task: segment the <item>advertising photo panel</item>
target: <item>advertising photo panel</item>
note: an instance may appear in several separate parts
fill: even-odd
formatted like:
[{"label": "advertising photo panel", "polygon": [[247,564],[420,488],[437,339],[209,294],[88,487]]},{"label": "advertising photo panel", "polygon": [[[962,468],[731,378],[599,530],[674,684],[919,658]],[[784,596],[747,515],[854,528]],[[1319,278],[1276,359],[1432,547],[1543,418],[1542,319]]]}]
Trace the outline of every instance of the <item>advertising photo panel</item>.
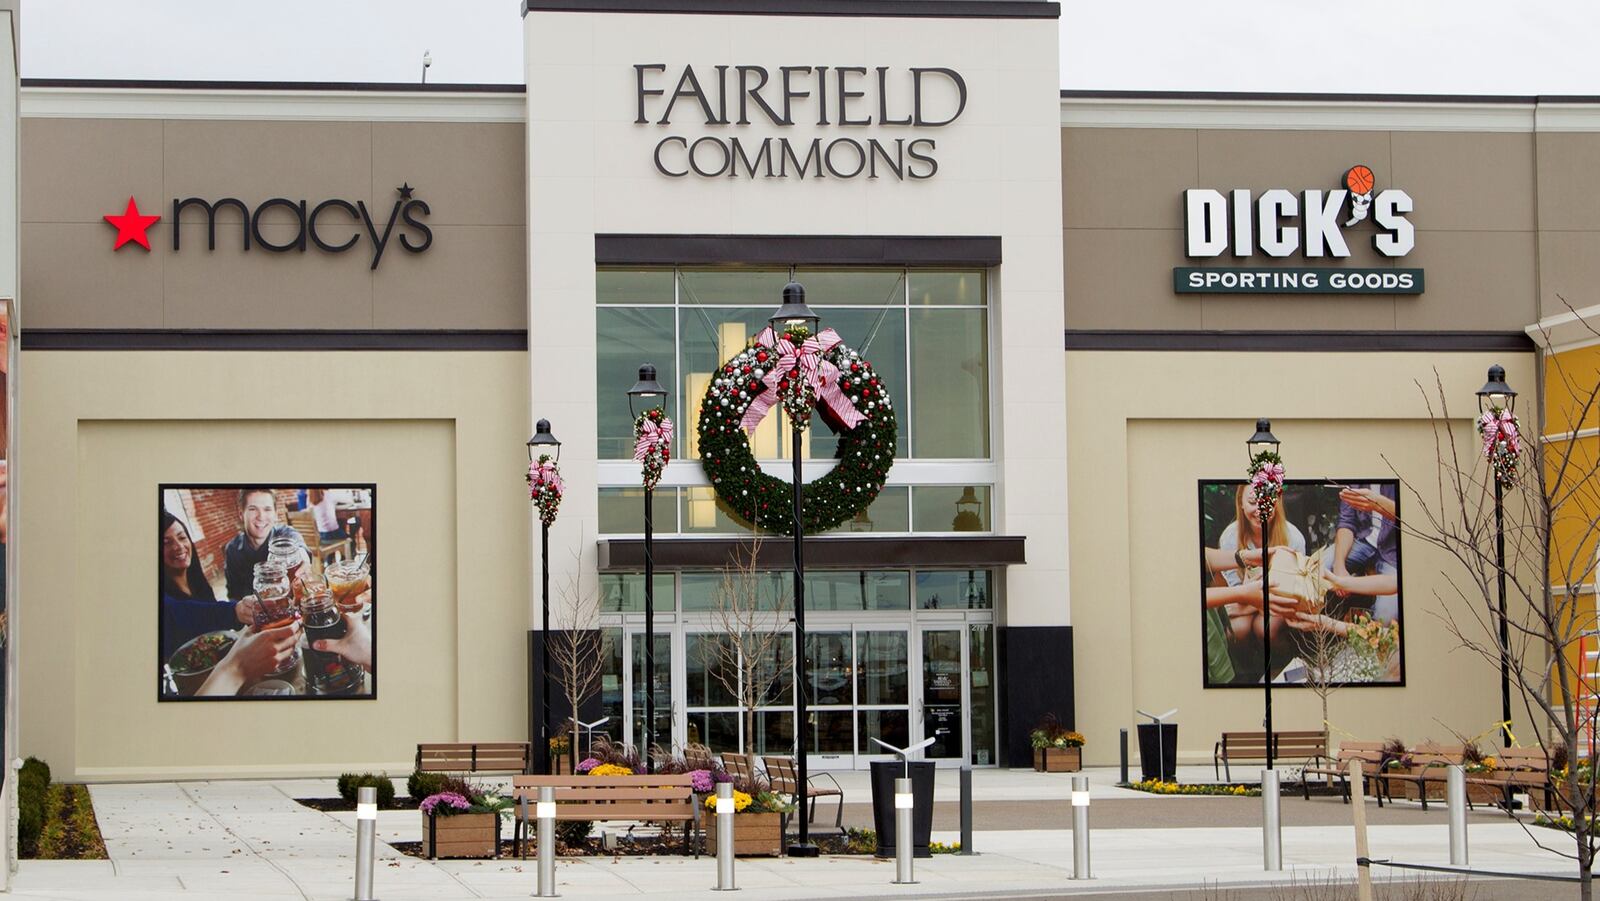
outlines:
[{"label": "advertising photo panel", "polygon": [[1204,683],[1206,688],[1258,686],[1269,676],[1274,684],[1296,685],[1319,684],[1400,686],[1404,684],[1398,482],[1394,480],[1288,480],[1268,522],[1267,616],[1262,615],[1261,529],[1249,485],[1240,479],[1199,482],[1201,638]]},{"label": "advertising photo panel", "polygon": [[158,694],[161,701],[218,700],[369,699],[376,698],[376,587],[375,484],[323,484],[291,487],[242,484],[160,486],[157,540],[159,625]]}]

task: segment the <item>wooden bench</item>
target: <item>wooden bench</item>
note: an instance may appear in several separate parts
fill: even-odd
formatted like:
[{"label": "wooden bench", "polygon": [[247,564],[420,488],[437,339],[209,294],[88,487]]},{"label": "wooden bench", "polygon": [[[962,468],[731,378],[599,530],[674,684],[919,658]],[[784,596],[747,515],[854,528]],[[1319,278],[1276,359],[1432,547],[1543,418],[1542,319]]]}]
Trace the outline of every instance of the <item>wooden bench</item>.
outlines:
[{"label": "wooden bench", "polygon": [[526,856],[525,842],[536,823],[532,813],[541,787],[553,787],[556,804],[556,820],[604,822],[624,821],[685,823],[686,853],[691,849],[697,859],[700,853],[692,835],[699,832],[699,811],[689,774],[598,776],[542,776],[520,775],[513,777],[512,795],[517,805],[514,843],[521,858]]},{"label": "wooden bench", "polygon": [[[1214,749],[1214,768],[1220,780],[1225,772],[1231,782],[1230,762],[1236,760],[1265,760],[1267,756],[1266,732],[1223,732]],[[1273,761],[1282,759],[1303,760],[1310,766],[1315,760],[1327,760],[1326,734],[1321,731],[1274,731]]]},{"label": "wooden bench", "polygon": [[684,759],[690,770],[701,769],[710,771],[716,769],[716,763],[713,755],[709,748],[703,744],[691,743],[684,748]]},{"label": "wooden bench", "polygon": [[734,752],[725,752],[721,755],[722,767],[727,774],[737,780],[741,780],[754,785],[758,775],[753,756]]},{"label": "wooden bench", "polygon": [[[838,804],[835,827],[843,833],[842,821],[843,791],[832,775],[824,772],[808,776],[804,797],[801,796],[795,759],[790,756],[763,756],[761,759],[774,792],[788,795],[798,805],[804,808],[807,798],[810,804],[807,823],[814,822],[816,805],[818,797],[838,797]],[[826,778],[833,786],[817,786],[814,781],[819,778]]]},{"label": "wooden bench", "polygon": [[527,773],[532,769],[532,745],[527,742],[484,742],[480,743],[418,743],[415,766],[420,772],[439,772],[456,774]]},{"label": "wooden bench", "polygon": [[1384,771],[1377,779],[1392,803],[1393,799],[1392,789],[1395,782],[1416,786],[1422,807],[1426,811],[1428,804],[1428,788],[1430,784],[1443,784],[1447,782],[1449,766],[1463,764],[1464,747],[1460,745],[1444,745],[1432,742],[1424,742],[1409,752],[1414,766],[1422,770],[1417,773],[1398,773],[1391,770]]},{"label": "wooden bench", "polygon": [[[1511,796],[1520,790],[1532,794],[1536,791],[1542,792],[1545,809],[1550,809],[1558,795],[1556,788],[1551,782],[1548,752],[1542,748],[1505,748],[1495,754],[1498,764],[1496,772],[1498,778],[1487,778],[1481,775],[1468,774],[1466,780],[1469,785],[1489,786],[1503,790],[1502,806],[1512,816]],[[1468,797],[1469,807],[1473,806],[1469,790]]]},{"label": "wooden bench", "polygon": [[[1384,743],[1380,741],[1352,741],[1342,742],[1333,766],[1307,766],[1303,771],[1303,777],[1316,775],[1323,776],[1330,782],[1337,777],[1342,787],[1343,802],[1349,804],[1351,796],[1349,781],[1349,763],[1355,760],[1361,761],[1362,781],[1364,790],[1373,785],[1373,780],[1379,775],[1384,758]],[[1302,786],[1305,799],[1310,800],[1310,779],[1302,778]],[[1371,791],[1381,807],[1384,800],[1380,791]]]}]

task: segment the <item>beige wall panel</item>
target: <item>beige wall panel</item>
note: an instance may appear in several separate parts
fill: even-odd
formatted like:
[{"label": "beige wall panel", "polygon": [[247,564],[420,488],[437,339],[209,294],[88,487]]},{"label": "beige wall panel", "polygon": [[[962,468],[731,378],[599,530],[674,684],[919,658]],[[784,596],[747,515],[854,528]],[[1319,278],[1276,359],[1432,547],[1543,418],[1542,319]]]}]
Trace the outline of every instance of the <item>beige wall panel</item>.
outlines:
[{"label": "beige wall panel", "polygon": [[1426,330],[1483,330],[1518,331],[1537,318],[1535,295],[1537,280],[1538,238],[1534,232],[1444,231],[1419,231],[1416,249],[1406,257],[1403,265],[1424,268],[1426,273],[1426,293],[1418,297],[1396,296],[1396,328]]},{"label": "beige wall panel", "polygon": [[1543,229],[1600,229],[1600,205],[1593,201],[1600,192],[1600,133],[1560,133],[1544,132],[1536,136],[1537,169],[1540,192],[1538,203],[1539,226]]},{"label": "beige wall panel", "polygon": [[1391,134],[1392,172],[1377,172],[1377,191],[1393,187],[1406,190],[1417,203],[1417,210],[1409,217],[1421,229],[1506,231],[1535,229],[1535,211],[1539,205],[1534,182],[1534,135],[1524,133],[1395,132]]},{"label": "beige wall panel", "polygon": [[1169,229],[1182,223],[1184,190],[1203,186],[1198,179],[1198,135],[1194,129],[1063,128],[1061,132],[1064,222],[1067,228],[1126,228]]},{"label": "beige wall panel", "polygon": [[1064,298],[1067,329],[1198,329],[1202,327],[1202,307],[1195,297],[1175,295],[1172,286],[1171,266],[1181,265],[1183,234],[1181,229],[1069,229],[1064,232],[1065,287]]},{"label": "beige wall panel", "polygon": [[[523,491],[504,487],[525,467],[526,353],[28,353],[29,400],[23,408],[24,451],[34,462],[20,502],[25,513],[20,549],[31,563],[21,574],[22,590],[51,598],[22,616],[22,645],[43,649],[69,635],[76,652],[22,655],[24,754],[39,754],[67,779],[131,779],[175,776],[331,774],[350,769],[407,770],[417,740],[513,740],[525,736],[529,511]],[[375,702],[158,703],[154,697],[155,563],[146,556],[154,524],[144,522],[160,481],[290,481],[321,478],[377,481],[381,605],[389,612],[379,629],[379,696]],[[321,404],[301,391],[262,389],[262,372],[305,372],[341,389]],[[441,663],[420,671],[404,662],[425,657]],[[71,716],[51,700],[74,697]],[[246,421],[237,399],[253,397]],[[82,548],[101,549],[88,566]]]},{"label": "beige wall panel", "polygon": [[1334,189],[1340,187],[1341,178],[1349,167],[1360,162],[1373,168],[1381,184],[1389,183],[1392,165],[1389,133],[1377,131],[1345,132],[1286,130],[1240,130],[1200,129],[1199,142],[1198,187],[1209,187],[1224,191],[1235,188],[1248,188],[1258,191],[1277,187],[1297,192],[1309,188]]},{"label": "beige wall panel", "polygon": [[414,196],[430,204],[430,225],[524,225],[527,210],[523,191],[525,159],[525,126],[515,123],[376,123],[372,126],[372,198],[386,202],[395,197],[391,189],[407,182],[417,189]]},{"label": "beige wall panel", "polygon": [[1600,303],[1600,230],[1592,231],[1546,231],[1539,234],[1539,258],[1540,318],[1567,314],[1570,309],[1583,309]]},{"label": "beige wall panel", "polygon": [[168,206],[172,197],[239,198],[252,207],[274,196],[315,203],[331,197],[387,204],[396,185],[373,186],[373,150],[370,124],[353,122],[321,122],[170,120],[164,122],[163,161]]},{"label": "beige wall panel", "polygon": [[1211,330],[1389,330],[1394,328],[1397,298],[1387,295],[1359,295],[1355,296],[1295,294],[1291,295],[1183,295],[1184,299],[1202,305],[1204,329]]},{"label": "beige wall panel", "polygon": [[115,234],[102,216],[123,212],[130,194],[139,200],[142,212],[165,215],[160,208],[166,201],[162,160],[162,122],[147,120],[87,120],[27,118],[20,123],[20,168],[28,174],[21,181],[21,217],[23,222],[96,222],[107,234]]},{"label": "beige wall panel", "polygon": [[527,269],[520,258],[526,241],[526,229],[521,226],[472,226],[432,225],[434,243],[424,254],[411,254],[391,243],[370,283],[373,297],[372,326],[381,329],[491,329],[518,330],[526,328],[527,294]]},{"label": "beige wall panel", "polygon": [[[21,230],[21,251],[27,263],[22,272],[22,290],[28,301],[27,322],[28,328],[160,328],[163,321],[163,279],[168,255],[130,245],[111,253],[115,230],[102,223],[34,223]],[[152,246],[157,246],[157,231],[151,229]]]},{"label": "beige wall panel", "polygon": [[[1292,478],[1383,476],[1392,462],[1406,478],[1425,479],[1435,471],[1433,436],[1417,381],[1432,385],[1436,371],[1464,415],[1489,363],[1503,363],[1513,384],[1533,383],[1533,355],[1479,354],[1068,352],[1068,402],[1076,425],[1069,433],[1069,527],[1071,556],[1076,679],[1079,685],[1077,726],[1089,737],[1088,762],[1107,765],[1115,762],[1117,730],[1136,721],[1135,709],[1179,708],[1181,759],[1206,762],[1220,730],[1259,728],[1261,693],[1253,690],[1202,688],[1200,602],[1196,575],[1198,479],[1243,477],[1246,438],[1256,416],[1271,415]],[[1415,539],[1402,539],[1406,688],[1344,689],[1332,698],[1330,716],[1337,728],[1369,740],[1397,735],[1412,741],[1449,735],[1433,718],[1470,735],[1487,729],[1498,715],[1497,668],[1461,650],[1432,612],[1439,609],[1435,594],[1449,592],[1439,572],[1448,564]],[[1316,728],[1320,713],[1314,694],[1298,689],[1274,693],[1277,728]],[[1471,421],[1455,421],[1456,439],[1472,447]],[[1402,492],[1402,515],[1420,513],[1417,496]]]},{"label": "beige wall panel", "polygon": [[[182,250],[177,254],[164,247],[166,259],[164,325],[170,327],[253,329],[363,329],[372,327],[372,284],[369,275],[371,245],[364,241],[345,253],[330,254],[308,244],[307,251],[268,252],[252,241],[251,251],[243,252],[240,226],[218,224],[216,251],[207,251],[205,225],[182,225]],[[262,234],[277,245],[293,240],[296,227],[262,224]],[[397,252],[392,240],[381,265],[392,263],[388,256]]]}]

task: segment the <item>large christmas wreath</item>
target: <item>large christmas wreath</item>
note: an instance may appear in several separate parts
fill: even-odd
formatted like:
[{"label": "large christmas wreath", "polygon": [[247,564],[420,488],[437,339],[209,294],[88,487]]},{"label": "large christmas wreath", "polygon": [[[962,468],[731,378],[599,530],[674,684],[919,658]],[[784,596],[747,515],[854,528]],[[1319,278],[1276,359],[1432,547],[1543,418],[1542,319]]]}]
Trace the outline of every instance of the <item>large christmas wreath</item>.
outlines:
[{"label": "large christmas wreath", "polygon": [[762,473],[747,440],[774,404],[781,403],[793,421],[806,428],[813,407],[838,435],[837,464],[828,474],[804,485],[802,521],[804,533],[823,532],[849,520],[873,501],[884,485],[895,452],[896,420],[888,392],[868,361],[848,346],[829,328],[814,336],[804,329],[792,329],[780,335],[770,328],[763,330],[747,348],[724,363],[714,376],[703,399],[698,428],[701,464],[719,497],[740,519],[780,533],[793,534],[793,496],[790,482]]}]

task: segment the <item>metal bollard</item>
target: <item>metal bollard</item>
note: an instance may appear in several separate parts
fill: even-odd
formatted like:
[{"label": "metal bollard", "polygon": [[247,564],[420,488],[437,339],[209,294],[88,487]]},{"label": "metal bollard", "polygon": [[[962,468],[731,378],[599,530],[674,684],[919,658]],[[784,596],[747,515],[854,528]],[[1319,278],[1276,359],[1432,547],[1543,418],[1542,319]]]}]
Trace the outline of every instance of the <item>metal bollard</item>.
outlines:
[{"label": "metal bollard", "polygon": [[1090,829],[1089,816],[1090,794],[1087,776],[1073,776],[1071,783],[1071,803],[1073,810],[1073,879],[1092,879],[1090,861]]},{"label": "metal bollard", "polygon": [[371,785],[358,788],[356,819],[356,862],[355,885],[353,897],[354,901],[374,901],[373,886],[375,847],[375,829],[377,817],[376,788]]},{"label": "metal bollard", "polygon": [[1261,792],[1264,816],[1263,829],[1264,869],[1268,871],[1282,871],[1282,863],[1279,774],[1275,768],[1261,771]]},{"label": "metal bollard", "polygon": [[535,808],[535,818],[537,822],[537,897],[556,897],[555,860],[555,840],[554,827],[556,815],[556,806],[553,786],[541,786]]},{"label": "metal bollard", "polygon": [[1449,821],[1449,853],[1451,866],[1469,867],[1468,852],[1466,786],[1464,768],[1458,765],[1453,765],[1448,768],[1447,779],[1447,801]]},{"label": "metal bollard", "polygon": [[974,853],[972,846],[973,838],[973,824],[972,769],[969,762],[963,762],[960,772],[960,855],[970,855]]},{"label": "metal bollard", "polygon": [[914,799],[911,779],[898,777],[895,781],[895,791],[894,802],[896,821],[896,879],[894,884],[915,884],[913,873],[914,841],[913,813]]},{"label": "metal bollard", "polygon": [[716,785],[715,813],[718,833],[717,840],[717,884],[714,891],[738,891],[735,881],[735,807],[732,782],[723,782]]},{"label": "metal bollard", "polygon": [[1120,776],[1119,785],[1129,785],[1129,756],[1128,731],[1125,727],[1120,729]]}]

